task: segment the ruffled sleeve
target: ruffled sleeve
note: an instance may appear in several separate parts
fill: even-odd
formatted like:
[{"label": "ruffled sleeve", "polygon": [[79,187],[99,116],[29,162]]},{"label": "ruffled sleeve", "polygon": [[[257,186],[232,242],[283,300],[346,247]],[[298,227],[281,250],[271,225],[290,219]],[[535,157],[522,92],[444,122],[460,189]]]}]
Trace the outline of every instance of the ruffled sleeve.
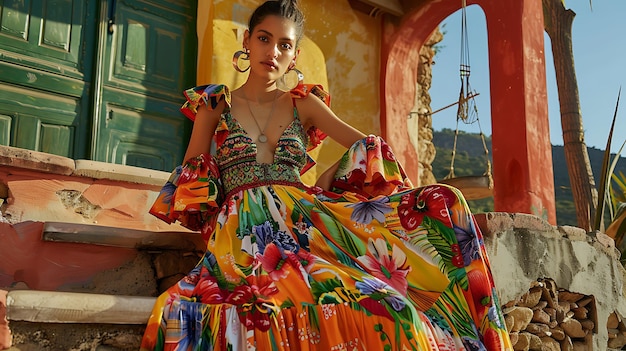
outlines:
[{"label": "ruffled sleeve", "polygon": [[388,144],[379,136],[370,135],[354,143],[342,157],[330,191],[339,193],[347,191],[354,192],[369,198],[381,195],[390,195],[413,187]]},{"label": "ruffled sleeve", "polygon": [[221,84],[217,85],[203,85],[188,89],[183,93],[187,100],[180,109],[183,114],[192,121],[194,121],[197,113],[197,110],[200,106],[205,105],[212,110],[216,108],[219,102],[223,99],[229,108],[231,105],[231,93],[227,86]]},{"label": "ruffled sleeve", "polygon": [[[306,98],[310,93],[322,100],[326,105],[330,107],[330,94],[324,90],[321,85],[311,84],[299,84],[297,87],[290,91],[291,96],[293,99],[297,99]],[[311,126],[307,131],[308,142],[307,143],[307,151],[310,151],[316,148],[327,136],[327,135],[314,126]]]},{"label": "ruffled sleeve", "polygon": [[175,169],[167,182],[161,190],[149,213],[168,223],[179,221],[183,227],[196,231],[202,231],[203,235],[211,233],[217,219],[216,215],[223,201],[224,194],[217,164],[211,155],[204,154],[190,159]]}]

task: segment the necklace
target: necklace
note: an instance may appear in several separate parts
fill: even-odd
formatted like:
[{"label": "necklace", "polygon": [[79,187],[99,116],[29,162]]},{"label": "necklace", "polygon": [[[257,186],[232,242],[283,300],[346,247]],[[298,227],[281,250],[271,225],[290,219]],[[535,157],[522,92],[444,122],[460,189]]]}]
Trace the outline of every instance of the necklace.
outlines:
[{"label": "necklace", "polygon": [[275,105],[277,98],[278,93],[278,89],[276,89],[271,109],[269,114],[264,128],[262,130],[256,118],[253,113],[246,95],[245,92],[242,91],[244,97],[246,101],[250,114],[258,128],[260,133],[258,137],[258,141],[261,143],[265,143],[269,140],[268,139],[264,132],[268,126],[271,119],[272,118]]}]

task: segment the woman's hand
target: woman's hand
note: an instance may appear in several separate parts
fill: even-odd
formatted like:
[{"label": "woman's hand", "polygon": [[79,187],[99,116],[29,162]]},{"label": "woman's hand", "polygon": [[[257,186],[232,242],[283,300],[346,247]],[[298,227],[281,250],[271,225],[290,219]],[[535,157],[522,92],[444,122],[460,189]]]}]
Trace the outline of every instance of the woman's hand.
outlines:
[{"label": "woman's hand", "polygon": [[321,175],[316,182],[315,186],[319,187],[327,191],[331,189],[332,184],[340,163],[340,160],[339,160],[324,172]]}]

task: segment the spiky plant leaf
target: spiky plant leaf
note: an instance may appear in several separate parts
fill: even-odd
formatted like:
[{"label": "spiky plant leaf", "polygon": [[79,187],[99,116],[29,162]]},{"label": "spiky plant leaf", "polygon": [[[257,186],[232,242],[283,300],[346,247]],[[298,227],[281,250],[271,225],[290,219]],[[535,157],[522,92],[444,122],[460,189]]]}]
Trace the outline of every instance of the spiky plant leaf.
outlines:
[{"label": "spiky plant leaf", "polygon": [[618,94],[613,118],[607,141],[607,145],[605,149],[602,165],[600,185],[598,191],[598,204],[595,216],[594,226],[591,228],[594,230],[600,230],[601,221],[604,214],[604,203],[605,195],[607,188],[607,180],[609,177],[608,171],[609,165],[611,144],[614,128],[618,110],[620,97],[621,93],[621,86],[618,93]]}]

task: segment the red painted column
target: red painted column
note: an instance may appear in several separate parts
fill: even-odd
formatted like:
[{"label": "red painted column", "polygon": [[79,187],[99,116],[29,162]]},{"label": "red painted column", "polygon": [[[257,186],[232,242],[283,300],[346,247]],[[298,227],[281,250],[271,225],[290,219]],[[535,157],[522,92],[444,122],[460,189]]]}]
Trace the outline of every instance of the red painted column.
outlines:
[{"label": "red painted column", "polygon": [[547,93],[545,71],[543,12],[541,0],[504,1],[500,0],[484,0],[479,2],[485,12],[487,24],[489,52],[492,125],[493,170],[495,188],[494,193],[495,211],[530,213],[544,218],[556,225],[555,200],[547,101]]},{"label": "red painted column", "polygon": [[390,145],[399,161],[403,166],[408,176],[416,185],[418,180],[418,155],[410,140],[407,125],[407,118],[415,100],[418,57],[412,43],[402,40],[398,40],[401,32],[391,23],[383,22],[381,57],[381,74],[380,78],[381,86],[381,109],[380,118],[381,134]]},{"label": "red painted column", "polygon": [[425,41],[445,18],[458,9],[460,4],[452,1],[435,0],[419,6],[403,17],[399,25],[394,21],[383,21],[381,53],[381,112],[380,116],[381,134],[391,146],[410,179],[416,184],[418,179],[418,155],[414,147],[410,142],[407,125],[409,111],[413,108],[415,101],[418,62],[420,49]]}]

